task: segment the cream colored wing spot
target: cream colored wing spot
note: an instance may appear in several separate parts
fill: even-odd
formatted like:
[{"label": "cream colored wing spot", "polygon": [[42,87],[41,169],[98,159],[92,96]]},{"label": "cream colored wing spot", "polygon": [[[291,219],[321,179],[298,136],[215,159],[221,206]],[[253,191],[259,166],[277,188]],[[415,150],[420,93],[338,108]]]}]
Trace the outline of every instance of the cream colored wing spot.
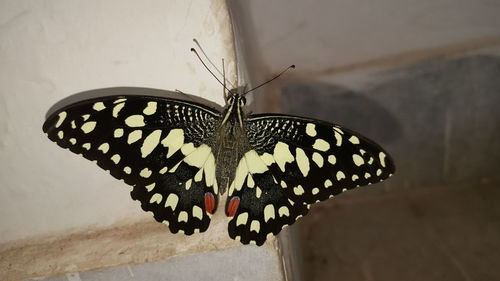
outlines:
[{"label": "cream colored wing spot", "polygon": [[127,174],[131,174],[132,171],[130,167],[127,166],[123,168],[123,171]]},{"label": "cream colored wing spot", "polygon": [[90,118],[90,114],[84,114],[83,116],[82,114],[83,121],[86,121]]},{"label": "cream colored wing spot", "polygon": [[385,161],[386,155],[384,152],[380,152],[379,155],[379,159],[382,166],[383,167],[387,166],[386,165]]},{"label": "cream colored wing spot", "polygon": [[175,211],[176,208],[179,200],[179,198],[176,194],[172,193],[170,194],[169,194],[166,200],[165,205],[166,208],[169,207],[173,210],[171,211]]},{"label": "cream colored wing spot", "polygon": [[287,188],[287,185],[285,181],[281,180],[280,184],[282,188]]},{"label": "cream colored wing spot", "polygon": [[189,190],[192,184],[192,179],[191,179],[187,181],[186,181],[185,185],[185,189],[188,190]]},{"label": "cream colored wing spot", "polygon": [[150,169],[146,168],[145,168],[141,170],[139,174],[141,177],[145,178],[149,178],[151,176],[152,172]]},{"label": "cream colored wing spot", "polygon": [[168,152],[166,157],[169,158],[178,150],[183,146],[184,142],[184,131],[181,129],[172,129],[167,136],[161,142],[161,143],[164,147],[168,148]]},{"label": "cream colored wing spot", "polygon": [[372,176],[368,173],[364,173],[366,174],[364,175],[365,179],[368,179]]},{"label": "cream colored wing spot", "polygon": [[345,179],[345,175],[342,171],[338,171],[336,174],[336,177],[338,181],[343,180],[341,179]]},{"label": "cream colored wing spot", "polygon": [[259,157],[261,157],[261,158],[267,166],[269,166],[274,163],[275,163],[274,157],[270,154],[266,152],[267,153],[265,153]]},{"label": "cream colored wing spot", "polygon": [[246,152],[244,156],[246,163],[248,169],[251,174],[260,174],[265,172],[269,170],[268,169],[266,165],[263,161],[259,156],[255,150],[251,150],[247,152]]},{"label": "cream colored wing spot", "polygon": [[155,183],[151,183],[153,184],[150,184],[144,187],[146,188],[148,192],[150,192],[154,189],[155,185]]},{"label": "cream colored wing spot", "polygon": [[250,231],[254,231],[258,233],[259,233],[260,229],[260,222],[257,220],[253,220],[251,223],[250,227]]},{"label": "cream colored wing spot", "polygon": [[76,129],[76,124],[74,120],[72,120],[70,124],[71,124],[71,128],[74,129]]},{"label": "cream colored wing spot", "polygon": [[159,174],[163,174],[162,175],[166,173],[168,171],[168,167],[163,167],[163,168],[159,170]]},{"label": "cream colored wing spot", "polygon": [[310,165],[309,160],[307,156],[304,151],[300,148],[296,148],[296,161],[299,169],[303,176],[305,177],[307,176],[310,169]]},{"label": "cream colored wing spot", "polygon": [[216,181],[216,176],[215,169],[216,167],[215,158],[210,148],[210,152],[207,159],[205,161],[203,165],[203,168],[205,176],[205,182],[208,187],[209,187],[213,186],[215,194],[217,194],[218,193]]},{"label": "cream colored wing spot", "polygon": [[189,165],[197,168],[201,168],[204,166],[205,162],[209,157],[211,153],[211,148],[205,144],[202,144],[195,150],[190,154],[184,158],[184,162]]},{"label": "cream colored wing spot", "polygon": [[85,143],[82,145],[82,149],[83,148],[87,150],[90,150],[91,146],[91,144],[89,143]]},{"label": "cream colored wing spot", "polygon": [[142,130],[135,130],[128,134],[128,136],[127,143],[130,144],[134,143],[142,138]]},{"label": "cream colored wing spot", "polygon": [[63,111],[58,114],[58,120],[55,125],[55,128],[57,128],[61,126],[61,125],[64,121],[67,116],[67,113],[64,111]]},{"label": "cream colored wing spot", "polygon": [[312,137],[315,137],[317,134],[315,127],[316,127],[315,124],[311,123],[308,123],[306,126],[306,134]]},{"label": "cream colored wing spot", "polygon": [[148,156],[156,147],[159,143],[161,136],[162,130],[158,129],[159,130],[156,130],[151,133],[145,138],[141,147],[141,157],[144,158]]},{"label": "cream colored wing spot", "polygon": [[252,176],[249,174],[247,177],[247,185],[249,188],[253,188],[255,185],[255,183]]},{"label": "cream colored wing spot", "polygon": [[118,99],[113,102],[114,104],[121,103],[127,100],[126,98],[120,98]]},{"label": "cream colored wing spot", "polygon": [[339,147],[342,145],[342,136],[336,129],[334,132],[334,136],[336,140],[336,146]]},{"label": "cream colored wing spot", "polygon": [[288,144],[282,142],[278,142],[274,147],[273,156],[281,171],[285,172],[285,165],[286,163],[290,163],[294,161],[294,157],[290,152]]},{"label": "cream colored wing spot", "polygon": [[330,146],[329,143],[322,139],[318,139],[320,138],[316,139],[314,145],[313,143],[313,148],[317,150],[325,152],[325,151],[329,150]]},{"label": "cream colored wing spot", "polygon": [[370,157],[368,163],[370,165],[373,163],[374,159],[373,157]]},{"label": "cream colored wing spot", "polygon": [[155,193],[150,199],[149,203],[153,203],[160,204],[163,198],[163,196],[161,194],[157,193]]},{"label": "cream colored wing spot", "polygon": [[318,152],[314,152],[312,158],[313,160],[319,168],[322,168],[324,163],[324,159]]},{"label": "cream colored wing spot", "polygon": [[69,140],[72,145],[75,145],[77,142],[75,138],[70,138]]},{"label": "cream colored wing spot", "polygon": [[353,154],[352,157],[354,164],[359,167],[360,166],[364,164],[364,162],[363,158],[359,155],[357,154]]},{"label": "cream colored wing spot", "polygon": [[178,216],[178,220],[179,224],[181,222],[188,222],[188,213],[185,211],[181,211]]},{"label": "cream colored wing spot", "polygon": [[59,139],[63,139],[64,135],[64,133],[62,130],[58,132],[57,135]]},{"label": "cream colored wing spot", "polygon": [[95,104],[94,102],[93,109],[96,111],[100,111],[106,108],[106,107],[103,102],[96,102]]},{"label": "cream colored wing spot", "polygon": [[108,143],[103,143],[98,147],[98,151],[99,150],[104,154],[106,154],[109,150],[110,147]]},{"label": "cream colored wing spot", "polygon": [[113,108],[112,112],[112,116],[116,118],[118,117],[119,113],[125,105],[125,103],[120,103],[116,105]]},{"label": "cream colored wing spot", "polygon": [[180,149],[181,149],[181,151],[185,156],[190,154],[191,153],[196,149],[193,143],[185,143],[187,144],[183,144]]},{"label": "cream colored wing spot", "polygon": [[255,190],[256,197],[259,198],[261,197],[262,191],[259,187],[256,187]]},{"label": "cream colored wing spot", "polygon": [[378,176],[380,176],[382,174],[382,170],[381,169],[377,169],[376,174]]},{"label": "cream colored wing spot", "polygon": [[358,175],[354,174],[353,176],[352,174],[352,181],[355,181],[359,179]]},{"label": "cream colored wing spot", "polygon": [[246,225],[248,220],[248,213],[246,212],[239,214],[236,221],[236,226],[242,225]]},{"label": "cream colored wing spot", "polygon": [[151,115],[155,113],[157,109],[157,102],[153,102],[155,101],[151,102],[148,102],[146,107],[143,111],[144,114],[147,115]]},{"label": "cream colored wing spot", "polygon": [[123,136],[124,134],[124,130],[122,128],[118,128],[114,130],[114,136],[115,138],[119,138]]},{"label": "cream colored wing spot", "polygon": [[265,206],[264,211],[264,221],[267,222],[271,219],[275,219],[275,209],[273,205],[271,204],[269,204]]},{"label": "cream colored wing spot", "polygon": [[318,194],[319,192],[319,188],[316,187],[312,189],[311,193],[314,195]]},{"label": "cream colored wing spot", "polygon": [[201,169],[196,173],[194,178],[195,182],[200,182],[202,180],[203,176],[203,170]]},{"label": "cream colored wing spot", "polygon": [[353,144],[360,144],[359,139],[355,136],[351,136],[349,139],[349,141]]},{"label": "cream colored wing spot", "polygon": [[333,165],[336,163],[336,157],[333,155],[329,155],[328,158],[328,162]]},{"label": "cream colored wing spot", "polygon": [[290,216],[289,210],[288,207],[284,206],[280,207],[278,211],[279,217],[288,216],[286,217]]},{"label": "cream colored wing spot", "polygon": [[325,179],[324,186],[326,188],[327,188],[333,185],[333,184],[328,178],[326,181]]},{"label": "cream colored wing spot", "polygon": [[235,177],[230,187],[229,194],[229,195],[233,195],[234,190],[240,191],[242,187],[244,182],[245,182],[245,179],[249,173],[246,161],[244,157],[240,160],[240,161],[236,169]]},{"label": "cream colored wing spot", "polygon": [[204,219],[203,218],[203,211],[199,206],[195,205],[194,204],[192,211],[192,216],[198,218],[200,220]]},{"label": "cream colored wing spot", "polygon": [[293,188],[294,194],[299,196],[303,194],[304,194],[305,191],[304,190],[302,186],[300,185],[297,186]]},{"label": "cream colored wing spot", "polygon": [[96,122],[94,121],[90,121],[85,123],[81,126],[81,130],[86,134],[90,133],[91,132],[95,129],[96,125]]},{"label": "cream colored wing spot", "polygon": [[125,119],[125,124],[130,127],[141,127],[145,126],[144,117],[143,115],[131,115]]}]

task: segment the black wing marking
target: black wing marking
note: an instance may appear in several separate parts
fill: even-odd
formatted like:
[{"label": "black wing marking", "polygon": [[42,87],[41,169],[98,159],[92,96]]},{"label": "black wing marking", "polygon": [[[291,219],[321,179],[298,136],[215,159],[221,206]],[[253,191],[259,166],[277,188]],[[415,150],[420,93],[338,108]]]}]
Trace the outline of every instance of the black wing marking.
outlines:
[{"label": "black wing marking", "polygon": [[188,235],[197,231],[204,232],[208,227],[211,217],[205,212],[204,195],[207,192],[217,195],[217,183],[215,177],[215,162],[211,142],[220,113],[215,110],[200,104],[173,99],[148,96],[110,96],[82,101],[65,107],[49,116],[43,126],[43,131],[47,133],[48,137],[58,145],[97,163],[102,169],[109,171],[114,178],[121,179],[133,187],[131,194],[132,198],[140,201],[143,210],[152,212],[155,219],[168,225],[173,234],[182,231]]},{"label": "black wing marking", "polygon": [[[393,162],[387,153],[378,145],[357,133],[333,124],[322,121],[285,115],[251,115],[247,120],[246,129],[251,150],[244,155],[245,162],[241,161],[236,172],[236,176],[229,190],[229,198],[240,196],[240,208],[229,224],[229,231],[232,238],[240,236],[243,243],[253,239],[262,244],[269,233],[277,234],[283,225],[290,225],[299,217],[305,214],[309,205],[329,198],[349,189],[382,181],[390,176],[395,170]],[[252,215],[252,219],[243,224],[240,215],[246,212]],[[251,223],[255,220],[259,222],[259,231],[252,231]],[[284,214],[287,209],[291,219],[284,220],[280,215],[280,209]],[[248,181],[256,187],[260,187],[260,199],[254,188],[249,187]]]}]

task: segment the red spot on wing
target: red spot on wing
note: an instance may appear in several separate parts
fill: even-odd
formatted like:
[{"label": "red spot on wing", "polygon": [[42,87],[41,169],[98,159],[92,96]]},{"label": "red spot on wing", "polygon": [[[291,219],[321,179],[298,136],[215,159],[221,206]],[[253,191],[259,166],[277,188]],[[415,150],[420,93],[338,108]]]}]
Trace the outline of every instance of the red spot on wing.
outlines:
[{"label": "red spot on wing", "polygon": [[205,207],[205,211],[210,214],[212,214],[214,213],[215,205],[215,198],[213,194],[214,193],[207,192],[204,196]]},{"label": "red spot on wing", "polygon": [[227,215],[227,216],[232,217],[235,215],[238,209],[240,201],[240,199],[238,196],[234,196],[236,197],[231,198],[227,206],[227,211],[226,209]]}]

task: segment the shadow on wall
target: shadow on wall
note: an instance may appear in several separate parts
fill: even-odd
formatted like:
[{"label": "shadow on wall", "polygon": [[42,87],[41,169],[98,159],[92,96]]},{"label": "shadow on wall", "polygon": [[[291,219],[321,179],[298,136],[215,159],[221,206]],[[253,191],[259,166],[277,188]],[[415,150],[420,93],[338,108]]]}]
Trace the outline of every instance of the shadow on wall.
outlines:
[{"label": "shadow on wall", "polygon": [[362,92],[356,92],[334,85],[316,82],[291,83],[284,86],[283,93],[284,112],[331,121],[355,130],[381,144],[394,158],[397,169],[395,176],[383,184],[389,187],[411,187],[476,183],[500,182],[500,174],[498,170],[500,159],[500,88],[500,58],[495,56],[478,55],[454,60],[435,60],[383,73],[379,83]]}]

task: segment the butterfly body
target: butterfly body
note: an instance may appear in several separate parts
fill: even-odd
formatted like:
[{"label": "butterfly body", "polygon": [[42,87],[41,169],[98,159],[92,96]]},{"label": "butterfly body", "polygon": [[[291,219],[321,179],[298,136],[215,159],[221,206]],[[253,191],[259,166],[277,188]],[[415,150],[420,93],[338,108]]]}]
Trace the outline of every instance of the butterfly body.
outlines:
[{"label": "butterfly body", "polygon": [[137,95],[117,95],[84,100],[61,108],[48,117],[43,127],[49,138],[60,146],[95,162],[114,177],[132,186],[131,197],[141,202],[142,210],[152,213],[157,221],[166,224],[173,233],[182,232],[188,235],[207,230],[213,213],[217,211],[219,196],[227,194],[224,211],[229,218],[228,228],[229,236],[246,244],[253,243],[261,246],[270,235],[277,235],[285,226],[290,225],[307,213],[310,205],[337,195],[349,189],[378,182],[390,176],[394,171],[393,162],[381,147],[359,134],[337,125],[315,119],[279,114],[244,114],[245,96],[230,90],[226,99],[226,106],[221,110],[188,100],[178,98],[149,96],[141,93],[144,89],[137,88]]}]

